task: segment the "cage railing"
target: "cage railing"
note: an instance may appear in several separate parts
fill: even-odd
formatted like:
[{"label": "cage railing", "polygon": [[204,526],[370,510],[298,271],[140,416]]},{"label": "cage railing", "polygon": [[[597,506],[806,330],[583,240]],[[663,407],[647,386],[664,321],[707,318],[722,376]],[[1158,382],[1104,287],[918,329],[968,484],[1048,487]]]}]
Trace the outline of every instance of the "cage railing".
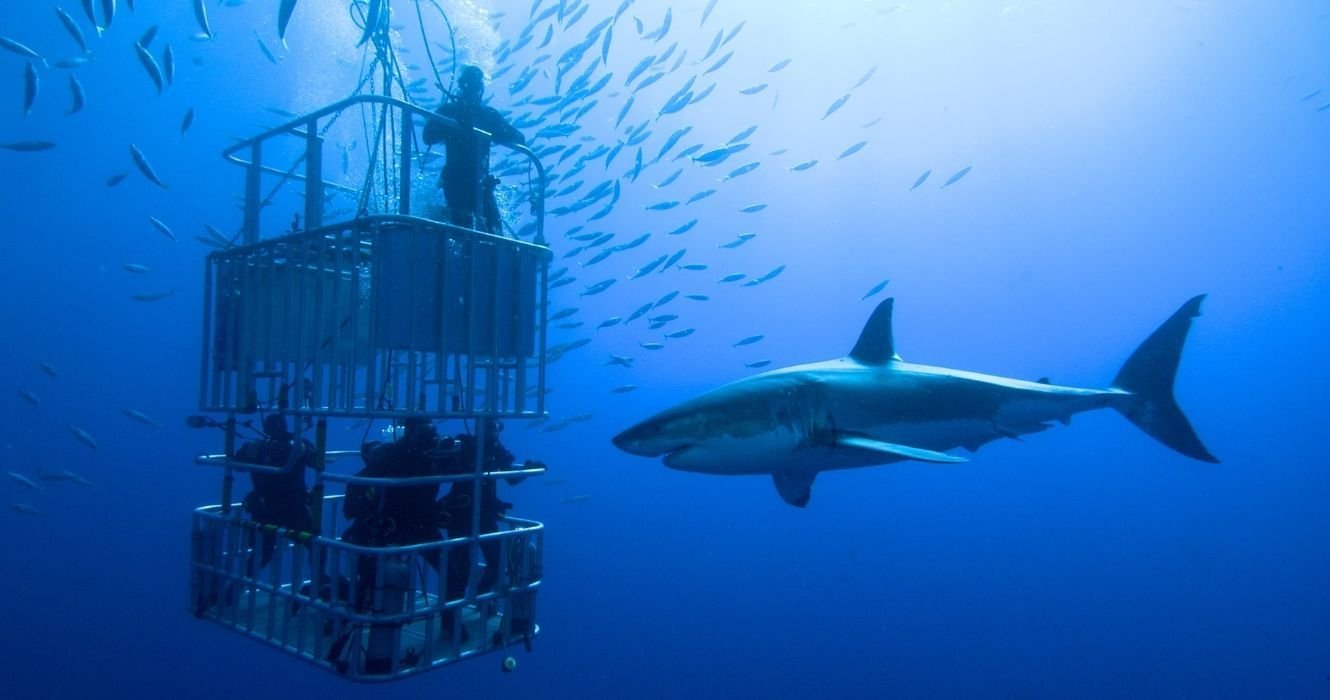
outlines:
[{"label": "cage railing", "polygon": [[[242,516],[238,503],[226,509],[219,505],[197,509],[194,514],[190,598],[193,613],[352,679],[364,681],[390,680],[519,644],[528,645],[537,631],[534,602],[542,580],[543,525],[515,517],[502,517],[499,532],[415,544],[373,547],[257,523]],[[497,567],[490,590],[478,591],[474,548],[469,561],[467,595],[449,597],[445,567],[471,542],[492,543],[495,561],[484,565]],[[330,533],[341,531],[340,496],[328,496],[323,530]],[[264,550],[272,552],[266,566],[262,563]]]}]

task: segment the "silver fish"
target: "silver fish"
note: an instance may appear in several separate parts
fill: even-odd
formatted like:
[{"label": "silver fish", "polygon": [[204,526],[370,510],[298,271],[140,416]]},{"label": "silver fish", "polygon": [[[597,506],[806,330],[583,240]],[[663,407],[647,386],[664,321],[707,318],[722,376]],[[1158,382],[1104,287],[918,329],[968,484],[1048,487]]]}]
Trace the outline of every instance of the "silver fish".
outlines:
[{"label": "silver fish", "polygon": [[25,401],[33,405],[41,405],[41,398],[34,393],[25,389],[20,388],[17,390],[20,397]]},{"label": "silver fish", "polygon": [[111,26],[116,9],[116,0],[101,0],[101,4],[105,22],[104,20],[103,28],[108,28]]},{"label": "silver fish", "polygon": [[35,475],[38,480],[49,482],[70,482],[88,486],[94,486],[93,482],[69,470],[61,470],[50,472],[40,472]]},{"label": "silver fish", "polygon": [[194,119],[195,111],[192,107],[187,110],[183,118],[180,129],[180,133],[183,135],[188,131]]},{"label": "silver fish", "polygon": [[266,45],[266,44],[255,30],[255,37],[263,55],[274,65],[279,65],[280,61],[271,51]]},{"label": "silver fish", "polygon": [[170,228],[160,220],[152,216],[148,216],[150,223],[160,232],[172,241],[177,242],[178,240],[176,236]]},{"label": "silver fish", "polygon": [[69,78],[72,97],[72,103],[70,108],[66,114],[73,114],[82,110],[85,103],[85,97],[83,89],[81,85],[74,75],[70,74]]},{"label": "silver fish", "polygon": [[281,0],[278,16],[278,35],[284,46],[286,45],[285,35],[293,12],[298,0]]},{"label": "silver fish", "polygon": [[13,40],[6,37],[0,36],[0,46],[17,54],[29,58],[42,62],[43,66],[47,65],[45,60],[42,56],[32,49],[21,43]]},{"label": "silver fish", "polygon": [[841,153],[835,160],[840,160],[856,153],[864,147],[867,143],[867,141],[861,141],[851,146]]},{"label": "silver fish", "polygon": [[29,515],[44,515],[44,511],[27,504],[16,502],[11,502],[9,505],[11,509],[22,514]]},{"label": "silver fish", "polygon": [[164,85],[164,80],[162,71],[160,66],[153,55],[141,44],[135,43],[134,47],[140,61],[148,75],[155,85],[158,95],[162,92]]},{"label": "silver fish", "polygon": [[147,266],[131,263],[126,263],[121,266],[127,271],[134,274],[145,274],[151,271]]},{"label": "silver fish", "polygon": [[629,384],[617,386],[609,390],[610,393],[614,393],[618,394],[627,393],[633,391],[637,388],[637,385]]},{"label": "silver fish", "polygon": [[38,365],[42,372],[53,378],[58,378],[60,375],[59,371],[51,364],[44,362],[39,362]]},{"label": "silver fish", "polygon": [[765,336],[761,334],[749,336],[734,343],[733,347],[737,347],[749,345],[757,342],[763,339]]},{"label": "silver fish", "polygon": [[0,144],[0,148],[7,150],[22,152],[32,152],[49,150],[55,147],[56,143],[45,141],[24,141],[22,142],[15,142]]},{"label": "silver fish", "polygon": [[8,476],[14,481],[26,488],[39,491],[43,490],[42,487],[30,478],[25,475],[15,472],[9,470]]},{"label": "silver fish", "polygon": [[95,450],[99,448],[96,441],[88,432],[77,427],[71,424],[68,429],[75,439],[89,447]]},{"label": "silver fish", "polygon": [[847,93],[835,101],[827,110],[822,118],[824,120],[845,105],[850,97],[851,96]]},{"label": "silver fish", "polygon": [[67,12],[56,6],[55,11],[62,24],[70,35],[79,46],[81,51],[87,53],[88,49],[85,38],[80,28],[71,16]]},{"label": "silver fish", "polygon": [[877,65],[874,65],[858,80],[850,90],[852,91],[860,87],[868,81],[874,74],[877,69]]},{"label": "silver fish", "polygon": [[40,81],[32,62],[28,61],[25,66],[24,117],[29,115],[34,105],[39,91]]},{"label": "silver fish", "polygon": [[945,188],[955,183],[967,175],[973,166],[966,166],[952,176],[943,184],[941,188]]},{"label": "silver fish", "polygon": [[173,295],[176,290],[173,289],[161,292],[137,294],[131,295],[131,300],[142,302],[153,302],[165,299]]},{"label": "silver fish", "polygon": [[563,503],[572,504],[577,503],[581,503],[589,501],[594,497],[589,494],[579,494],[576,495],[565,497],[560,501]]},{"label": "silver fish", "polygon": [[790,168],[791,171],[797,172],[809,169],[815,166],[819,160],[813,159],[795,165]]},{"label": "silver fish", "polygon": [[131,157],[143,175],[151,182],[164,189],[169,187],[161,181],[141,151],[135,145],[130,144]]},{"label": "silver fish", "polygon": [[915,190],[925,182],[931,174],[931,169],[928,169],[921,174],[910,188],[911,191]]},{"label": "silver fish", "polygon": [[156,428],[162,428],[161,424],[145,414],[139,411],[133,409],[123,408],[122,414],[134,421]]},{"label": "silver fish", "polygon": [[205,37],[209,39],[213,37],[211,29],[209,25],[206,8],[205,0],[194,0],[194,12],[195,18]]},{"label": "silver fish", "polygon": [[884,290],[888,286],[889,280],[883,280],[872,288],[861,297],[861,301],[869,298]]},{"label": "silver fish", "polygon": [[173,84],[175,69],[175,62],[173,48],[168,44],[164,50],[162,64],[162,68],[165,79],[168,86]]}]

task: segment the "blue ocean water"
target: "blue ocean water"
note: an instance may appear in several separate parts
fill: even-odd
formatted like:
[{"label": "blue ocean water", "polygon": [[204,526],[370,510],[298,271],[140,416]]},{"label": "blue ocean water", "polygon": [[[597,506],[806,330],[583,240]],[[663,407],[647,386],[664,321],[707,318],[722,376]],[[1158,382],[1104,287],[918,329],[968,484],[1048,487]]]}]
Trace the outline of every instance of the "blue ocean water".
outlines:
[{"label": "blue ocean water", "polygon": [[[1,260],[4,470],[23,474],[71,469],[96,485],[53,483],[36,493],[7,478],[3,497],[44,513],[0,512],[0,648],[6,697],[418,696],[423,693],[495,697],[1326,697],[1330,691],[1330,475],[1321,456],[1330,293],[1330,6],[1323,2],[739,2],[655,2],[629,2],[591,79],[614,74],[573,135],[536,143],[612,147],[645,121],[644,164],[634,180],[635,145],[586,165],[584,188],[549,206],[569,205],[601,180],[618,180],[621,196],[608,217],[588,223],[601,204],[547,221],[556,266],[579,279],[551,293],[552,310],[576,307],[582,327],[551,332],[550,344],[592,339],[551,366],[550,419],[593,416],[556,432],[510,424],[504,440],[519,456],[543,459],[563,482],[504,488],[504,498],[548,527],[539,639],[509,675],[492,655],[390,686],[359,687],[188,615],[186,602],[190,510],[219,500],[218,474],[192,458],[221,448],[217,434],[183,427],[198,405],[205,224],[238,231],[242,173],[218,155],[233,141],[350,94],[363,70],[358,28],[342,2],[298,2],[282,47],[272,1],[206,3],[214,38],[201,41],[192,3],[123,0],[100,38],[78,4],[64,6],[85,33],[93,59],[71,71],[54,65],[80,53],[48,2],[15,3],[0,16],[0,34],[46,57],[31,114],[24,116],[25,56],[0,51],[0,143],[55,142],[50,151],[2,151],[6,253]],[[837,357],[848,352],[877,300],[896,297],[896,347],[909,361],[1076,386],[1105,387],[1135,346],[1188,297],[1208,293],[1177,373],[1177,398],[1220,465],[1176,455],[1109,410],[1086,414],[1042,434],[989,444],[961,465],[904,464],[822,474],[804,510],[780,501],[768,478],[689,475],[614,449],[608,438],[649,414],[755,370]],[[503,58],[544,2],[445,3],[461,54],[493,75],[490,104],[521,116],[520,100],[555,95],[602,55],[602,39],[558,82],[556,62],[619,3],[573,2],[531,26],[532,41]],[[564,234],[576,225],[650,241],[592,266]],[[132,46],[154,24],[153,51],[175,50],[175,83],[158,95]],[[596,325],[677,290],[671,326]],[[390,3],[406,59],[425,66],[414,2]],[[697,143],[700,155],[753,126],[748,148],[715,167],[672,156]],[[636,91],[623,83],[636,64],[676,45],[655,84]],[[435,59],[450,41],[432,5],[421,3]],[[667,99],[693,77],[701,100],[662,116]],[[629,279],[636,268],[685,248],[678,267]],[[757,278],[784,265],[783,273],[754,287],[716,281],[731,272]],[[130,159],[133,143],[168,187],[150,184]],[[84,87],[86,107],[71,115],[70,74]],[[650,162],[674,131],[692,128],[659,163]],[[713,196],[665,210],[649,208],[711,189]],[[335,447],[354,450],[358,434],[336,430]],[[617,278],[604,294],[579,296],[587,284]],[[95,451],[71,437],[71,424],[96,437]],[[124,408],[155,417],[161,429],[127,419]],[[530,65],[539,73],[517,92],[509,86]],[[152,226],[150,215],[174,229],[174,244]],[[631,368],[605,364],[611,354],[635,358]]]}]

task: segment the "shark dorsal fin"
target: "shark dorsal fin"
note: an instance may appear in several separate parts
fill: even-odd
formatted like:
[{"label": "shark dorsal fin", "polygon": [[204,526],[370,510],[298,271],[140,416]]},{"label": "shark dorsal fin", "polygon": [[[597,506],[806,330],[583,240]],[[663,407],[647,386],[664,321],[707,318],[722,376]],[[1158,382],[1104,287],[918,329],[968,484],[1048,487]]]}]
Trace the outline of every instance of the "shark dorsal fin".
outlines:
[{"label": "shark dorsal fin", "polygon": [[892,327],[892,318],[894,298],[888,298],[879,304],[864,327],[858,340],[848,357],[864,365],[881,365],[893,360],[900,360],[895,351]]}]

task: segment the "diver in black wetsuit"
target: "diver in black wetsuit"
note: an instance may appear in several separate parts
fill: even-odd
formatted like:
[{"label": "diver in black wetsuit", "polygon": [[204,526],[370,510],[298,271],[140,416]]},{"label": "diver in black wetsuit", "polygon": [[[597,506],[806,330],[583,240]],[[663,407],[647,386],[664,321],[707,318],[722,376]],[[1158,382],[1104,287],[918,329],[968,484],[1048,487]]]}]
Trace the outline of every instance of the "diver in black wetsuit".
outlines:
[{"label": "diver in black wetsuit", "polygon": [[[236,460],[253,464],[282,468],[281,473],[250,471],[253,489],[244,499],[244,508],[255,522],[301,532],[310,532],[313,528],[310,495],[305,479],[305,469],[313,465],[314,446],[306,440],[295,440],[281,414],[270,414],[263,421],[265,439],[247,442],[237,451]],[[269,564],[274,554],[277,534],[266,527],[261,534],[259,563],[256,567],[251,560],[249,575],[253,576]]]},{"label": "diver in black wetsuit", "polygon": [[[344,515],[354,522],[343,534],[344,541],[375,547],[416,544],[441,540],[437,500],[439,483],[389,487],[378,487],[355,484],[348,485],[343,508]],[[446,443],[426,418],[409,418],[404,421],[402,437],[392,442],[368,442],[361,449],[365,465],[357,476],[388,478],[436,476],[442,473],[440,465],[451,458],[450,454],[440,452],[440,446]],[[439,552],[433,550],[423,556],[437,571],[440,567]]]},{"label": "diver in black wetsuit", "polygon": [[453,119],[460,125],[461,130],[454,130],[438,121],[430,121],[424,128],[422,137],[426,144],[445,143],[447,158],[440,179],[451,223],[496,234],[502,234],[502,224],[494,194],[497,179],[488,174],[488,147],[481,148],[473,129],[479,129],[491,134],[490,141],[502,144],[525,145],[525,138],[495,109],[483,103],[484,75],[477,66],[467,65],[462,67],[458,81],[458,94],[440,105],[436,111],[439,115]]}]

